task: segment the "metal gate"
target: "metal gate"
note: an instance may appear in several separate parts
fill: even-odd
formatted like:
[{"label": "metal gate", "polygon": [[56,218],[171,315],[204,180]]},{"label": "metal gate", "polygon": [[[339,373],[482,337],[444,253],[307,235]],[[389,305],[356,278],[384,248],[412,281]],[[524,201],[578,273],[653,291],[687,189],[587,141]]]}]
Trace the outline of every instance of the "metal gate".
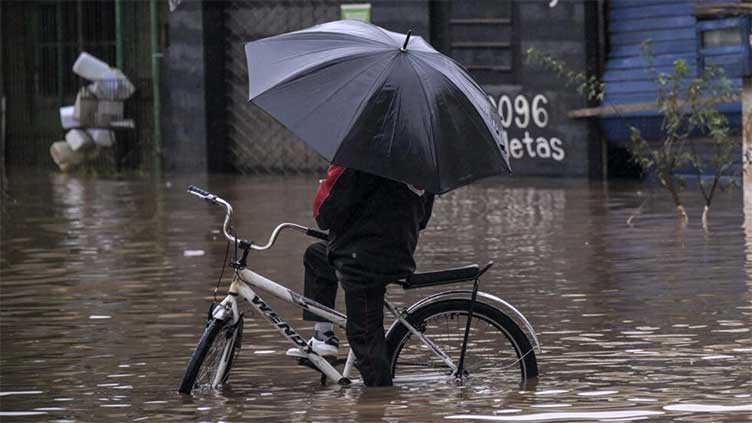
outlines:
[{"label": "metal gate", "polygon": [[93,15],[100,19],[114,15],[112,4],[106,3],[56,2],[24,2],[12,1],[3,5],[3,23],[2,27],[3,47],[3,90],[8,102],[7,115],[7,159],[10,164],[36,165],[45,164],[52,165],[49,155],[50,144],[62,138],[63,133],[58,115],[58,108],[65,104],[71,104],[81,83],[70,69],[79,51],[87,50],[105,60],[114,60],[114,26],[90,26]]},{"label": "metal gate", "polygon": [[304,1],[232,1],[225,8],[225,17],[227,40],[226,56],[227,110],[227,127],[231,159],[235,168],[244,173],[265,174],[269,173],[280,174],[318,172],[326,168],[327,163],[293,134],[256,106],[248,103],[248,83],[246,59],[243,47],[244,43],[258,39],[311,26],[317,24],[338,19],[340,14],[339,1],[308,0]]},{"label": "metal gate", "polygon": [[[1,118],[4,123],[0,155],[0,161],[7,165],[46,168],[54,168],[49,152],[51,142],[63,139],[65,132],[60,123],[59,110],[61,106],[72,105],[79,88],[87,82],[72,73],[72,65],[80,52],[86,51],[111,64],[116,64],[116,30],[115,1],[73,0],[1,0],[0,5],[0,93],[6,99],[6,108]],[[136,87],[136,94],[126,102],[126,116],[135,120],[137,129],[118,131],[116,146],[101,153],[97,159],[91,162],[95,170],[115,165],[119,168],[134,168],[139,166],[146,146],[150,146],[153,124],[149,40],[149,4],[145,2],[122,2],[122,32],[125,63],[122,69]]]}]

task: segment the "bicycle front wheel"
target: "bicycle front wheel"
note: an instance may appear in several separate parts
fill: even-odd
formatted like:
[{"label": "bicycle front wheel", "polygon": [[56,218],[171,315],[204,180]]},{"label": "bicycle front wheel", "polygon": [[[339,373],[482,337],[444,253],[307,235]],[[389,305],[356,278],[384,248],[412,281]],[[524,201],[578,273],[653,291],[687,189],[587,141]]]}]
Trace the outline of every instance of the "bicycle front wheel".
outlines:
[{"label": "bicycle front wheel", "polygon": [[[498,309],[481,302],[475,302],[465,355],[463,377],[499,380],[511,383],[520,383],[538,376],[538,368],[536,358],[530,342],[518,325]],[[406,317],[407,321],[447,355],[456,367],[459,363],[467,323],[470,299],[448,299],[419,308]],[[417,380],[434,377],[449,376],[455,371],[439,357],[404,325],[399,322],[387,335],[387,344],[395,380]]]},{"label": "bicycle front wheel", "polygon": [[201,387],[215,388],[225,383],[233,363],[240,349],[242,334],[243,320],[242,315],[236,324],[213,318],[206,328],[195,350],[187,367],[179,389],[180,393],[189,394],[194,388]]}]

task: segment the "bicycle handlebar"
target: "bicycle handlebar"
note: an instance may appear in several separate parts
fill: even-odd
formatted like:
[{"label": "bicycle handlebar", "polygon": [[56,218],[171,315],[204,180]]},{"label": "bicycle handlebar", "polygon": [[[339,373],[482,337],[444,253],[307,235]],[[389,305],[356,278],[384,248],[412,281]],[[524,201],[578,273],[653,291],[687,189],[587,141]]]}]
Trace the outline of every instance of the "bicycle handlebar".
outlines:
[{"label": "bicycle handlebar", "polygon": [[329,237],[328,238],[328,233],[312,228],[307,228],[305,234],[312,237],[317,238],[324,241],[328,241]]},{"label": "bicycle handlebar", "polygon": [[[188,193],[192,194],[209,202],[212,204],[221,206],[225,208],[226,214],[223,226],[223,234],[228,241],[235,243],[241,242],[241,240],[230,234],[229,229],[233,210],[231,205],[226,201],[219,197],[192,185],[187,188]],[[328,233],[319,230],[292,223],[282,223],[274,229],[267,243],[262,246],[258,246],[249,241],[250,248],[259,251],[267,250],[273,246],[280,232],[285,229],[292,229],[303,233],[309,236],[323,240],[328,240]]]},{"label": "bicycle handlebar", "polygon": [[210,193],[192,185],[190,185],[187,189],[188,192],[202,197],[205,197],[210,195]]}]

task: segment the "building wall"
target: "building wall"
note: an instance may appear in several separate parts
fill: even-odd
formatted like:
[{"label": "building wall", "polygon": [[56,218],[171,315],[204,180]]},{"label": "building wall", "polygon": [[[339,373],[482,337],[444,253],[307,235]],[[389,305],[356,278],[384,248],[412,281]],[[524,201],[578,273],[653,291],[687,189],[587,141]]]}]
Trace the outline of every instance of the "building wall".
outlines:
[{"label": "building wall", "polygon": [[[465,66],[487,91],[499,110],[508,130],[515,175],[587,176],[593,167],[599,168],[601,154],[598,143],[592,140],[594,131],[589,122],[572,120],[567,117],[567,111],[586,106],[583,98],[572,89],[564,89],[562,82],[536,66],[526,63],[524,52],[531,46],[566,62],[579,71],[588,71],[588,58],[597,39],[597,16],[588,11],[596,2],[580,0],[561,2],[550,7],[548,2],[497,0],[432,1],[426,0],[401,1],[371,0],[373,23],[398,32],[405,32],[410,29]],[[339,18],[339,1],[309,0],[296,2],[246,1],[224,2],[221,23],[206,18],[200,8],[184,9],[181,15],[170,15],[171,50],[166,55],[165,71],[171,81],[184,77],[167,88],[176,92],[167,94],[170,126],[180,124],[181,117],[197,113],[202,109],[180,104],[179,98],[197,100],[198,95],[189,92],[201,77],[197,73],[204,72],[203,81],[223,81],[211,88],[213,100],[217,98],[216,91],[223,87],[224,113],[217,113],[220,103],[207,107],[204,99],[204,113],[216,113],[211,119],[185,121],[182,129],[170,129],[175,140],[164,142],[172,151],[166,151],[168,157],[185,150],[184,142],[198,143],[215,157],[225,157],[214,163],[230,163],[233,168],[249,173],[291,173],[321,170],[325,163],[284,128],[247,102],[247,80],[242,44],[248,41],[306,27]],[[205,34],[218,25],[223,25],[224,66],[216,66],[216,59],[205,64],[215,66],[214,70],[193,63],[189,66],[178,62],[195,56],[176,53],[189,46],[195,31],[204,32],[203,43],[221,44]],[[186,14],[192,15],[190,28],[176,30],[185,26]],[[175,164],[172,168],[192,168],[192,164]],[[207,134],[207,125],[220,129]],[[204,82],[204,91],[210,90]]]},{"label": "building wall", "polygon": [[[681,0],[670,2],[655,0],[608,0],[607,5],[607,23],[610,47],[603,77],[607,87],[603,105],[617,105],[656,102],[658,86],[656,80],[659,73],[672,73],[675,60],[684,60],[689,66],[688,79],[700,76],[708,65],[722,67],[733,91],[741,92],[743,76],[750,73],[749,17],[728,15],[706,16],[699,13],[697,8],[711,4],[732,4],[740,1],[721,2],[717,0]],[[630,127],[636,127],[647,140],[659,140],[662,134],[661,126],[663,118],[654,107],[637,112],[606,115],[600,118],[600,124],[610,145],[627,149],[630,144]],[[728,118],[734,137],[738,137],[741,149],[741,101],[734,101],[715,105]],[[697,139],[696,143],[701,156],[712,157],[712,148],[702,139]],[[740,170],[740,159],[731,173],[737,174]]]},{"label": "building wall", "polygon": [[[696,77],[704,71],[705,65],[715,65],[723,68],[733,90],[741,90],[743,76],[749,69],[749,59],[748,19],[743,17],[729,17],[697,18],[696,7],[708,3],[718,3],[718,0],[688,0],[671,2],[646,0],[609,0],[608,5],[608,29],[610,46],[603,79],[608,85],[603,104],[607,105],[654,102],[657,94],[656,74],[661,73],[671,73],[675,60],[684,60],[689,66],[690,72],[688,78]],[[629,125],[641,126],[648,136],[659,136],[660,121],[657,109],[652,109],[628,114],[606,116],[601,120],[610,142],[629,143]],[[712,46],[703,46],[703,36],[717,28],[738,31],[740,42],[734,45]],[[735,127],[740,127],[741,103],[737,101],[718,105],[719,109],[725,113]],[[646,55],[643,48],[643,43],[648,43],[650,54]]]},{"label": "building wall", "polygon": [[161,125],[164,138],[163,145],[164,154],[163,159],[164,169],[168,172],[194,171],[197,169],[206,170],[208,166],[207,154],[208,148],[207,142],[213,137],[207,131],[207,107],[206,100],[207,90],[206,79],[207,79],[204,41],[205,23],[204,7],[201,2],[186,2],[169,14],[169,35],[170,45],[163,54],[162,81],[163,115]]},{"label": "building wall", "polygon": [[[516,27],[519,41],[519,68],[516,86],[489,87],[489,93],[497,96],[497,102],[504,102],[504,98],[509,98],[511,116],[506,116],[507,107],[503,107],[502,117],[510,123],[509,131],[512,138],[511,153],[518,156],[512,164],[523,174],[554,176],[588,176],[592,167],[597,170],[601,167],[599,144],[588,121],[570,119],[567,115],[569,111],[587,106],[585,98],[576,91],[575,87],[565,86],[565,81],[538,66],[525,61],[525,52],[531,47],[564,62],[572,69],[578,72],[595,72],[594,68],[588,69],[588,59],[595,51],[589,51],[597,41],[597,23],[594,15],[588,13],[588,9],[597,5],[594,1],[559,2],[554,8],[545,2],[519,2],[516,17],[519,23]],[[526,115],[528,110],[531,117],[526,125]],[[518,139],[522,145],[515,145],[514,139]]]},{"label": "building wall", "polygon": [[594,139],[592,123],[567,118],[568,111],[586,106],[584,98],[572,87],[565,87],[564,81],[536,64],[528,63],[526,53],[530,47],[565,63],[578,72],[596,71],[587,60],[597,52],[593,49],[598,43],[597,16],[592,9],[597,9],[597,1],[573,1],[556,3],[500,0],[471,2],[431,2],[433,17],[431,22],[434,46],[461,62],[482,85],[496,105],[509,136],[513,171],[515,175],[586,176],[600,171],[600,144]]},{"label": "building wall", "polygon": [[562,81],[540,67],[526,61],[526,51],[531,47],[565,62],[579,72],[596,71],[588,59],[596,53],[598,16],[591,10],[597,8],[597,2],[579,1],[560,2],[551,7],[549,2],[539,2],[500,0],[477,0],[472,1],[435,1],[417,2],[427,6],[430,19],[428,37],[433,46],[462,63],[487,92],[499,111],[509,135],[513,174],[520,176],[598,176],[601,170],[600,144],[591,122],[571,119],[566,114],[571,110],[587,106],[585,100],[572,88],[565,88]]}]

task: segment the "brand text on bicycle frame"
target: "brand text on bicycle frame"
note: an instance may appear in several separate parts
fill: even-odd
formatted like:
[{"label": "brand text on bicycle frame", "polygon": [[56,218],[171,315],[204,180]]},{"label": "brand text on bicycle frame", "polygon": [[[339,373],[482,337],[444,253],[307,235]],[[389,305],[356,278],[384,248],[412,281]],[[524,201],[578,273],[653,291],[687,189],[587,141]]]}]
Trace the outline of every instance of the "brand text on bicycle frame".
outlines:
[{"label": "brand text on bicycle frame", "polygon": [[256,295],[251,301],[259,310],[270,320],[292,341],[297,345],[301,347],[307,347],[305,340],[301,337],[284,321],[265,303]]}]

